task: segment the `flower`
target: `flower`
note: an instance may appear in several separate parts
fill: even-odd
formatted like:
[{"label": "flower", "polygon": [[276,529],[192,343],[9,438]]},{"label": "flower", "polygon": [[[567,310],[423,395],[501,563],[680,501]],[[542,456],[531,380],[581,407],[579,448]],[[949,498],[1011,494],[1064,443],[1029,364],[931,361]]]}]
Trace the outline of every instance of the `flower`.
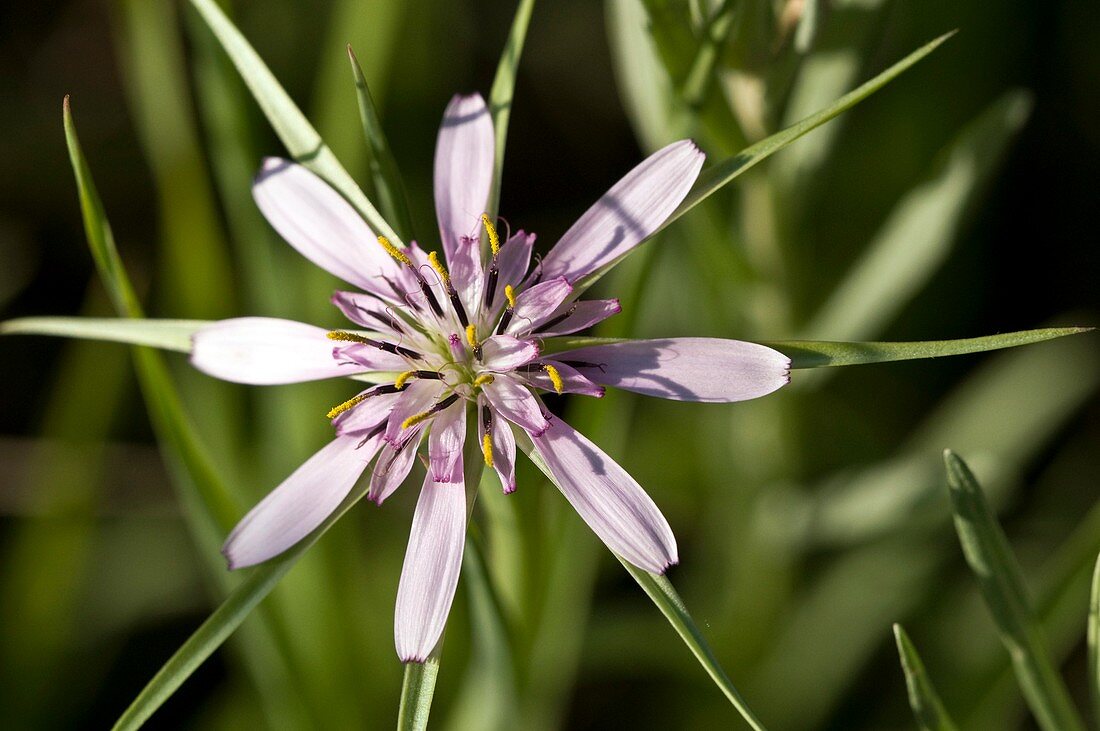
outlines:
[{"label": "flower", "polygon": [[394,638],[401,661],[423,662],[440,638],[458,581],[467,522],[464,450],[470,416],[484,463],[496,472],[506,493],[514,491],[517,435],[545,465],[570,503],[611,550],[642,569],[659,574],[678,561],[676,541],[666,520],[637,482],[608,455],[546,408],[540,393],[573,393],[600,398],[606,385],[675,400],[729,402],[765,395],[789,382],[788,358],[764,346],[729,340],[690,338],[614,342],[546,355],[540,352],[544,339],[580,331],[620,311],[618,300],[580,300],[578,283],[607,269],[659,228],[683,200],[701,169],[704,155],[690,140],[676,142],[651,155],[620,180],[566,232],[545,258],[531,266],[534,235],[519,231],[502,241],[485,213],[496,149],[489,112],[481,96],[456,96],[446,109],[435,152],[434,189],[444,260],[414,244],[402,249],[376,234],[340,195],[300,164],[268,158],[254,184],[254,198],[271,225],[307,259],[362,290],[336,292],[332,301],[356,328],[334,331],[280,319],[250,317],[222,321],[203,328],[194,337],[192,363],[210,375],[245,384],[273,384],[368,374],[377,382],[328,412],[337,435],[256,506],[235,527],[222,549],[232,569],[252,565],[281,553],[309,534],[337,508],[366,469],[371,468],[368,497],[380,505],[407,478],[421,444],[427,441],[428,468],[415,511],[397,597]]}]

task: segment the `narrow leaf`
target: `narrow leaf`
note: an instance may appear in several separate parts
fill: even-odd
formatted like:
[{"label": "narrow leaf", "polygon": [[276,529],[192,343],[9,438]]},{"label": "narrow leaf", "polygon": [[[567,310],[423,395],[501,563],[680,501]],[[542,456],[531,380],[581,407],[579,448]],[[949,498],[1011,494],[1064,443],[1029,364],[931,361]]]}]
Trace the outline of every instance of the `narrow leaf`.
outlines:
[{"label": "narrow leaf", "polygon": [[376,234],[385,236],[398,245],[402,245],[402,240],[369,200],[325,143],[253,48],[213,0],[190,0],[193,5],[214,34],[232,61],[278,136],[292,157],[327,181],[357,209]]},{"label": "narrow leaf", "polygon": [[[616,554],[617,558],[667,619],[703,668],[748,724],[757,731],[764,731],[764,727],[741,696],[727,675],[688,612],[682,600],[666,577],[651,574],[630,564]],[[524,434],[517,434],[517,444],[552,483],[557,483],[551,472]]]},{"label": "narrow leaf", "polygon": [[989,506],[977,481],[964,462],[951,451],[946,449],[944,457],[956,529],[967,561],[976,576],[980,590],[1010,657],[1021,689],[1040,726],[1047,731],[1083,731],[1084,726],[1072,704],[1067,689],[1051,660],[1041,628],[1033,614],[1018,565],[1005,536]]},{"label": "narrow leaf", "polygon": [[409,210],[406,192],[396,161],[391,151],[360,63],[349,43],[347,50],[355,84],[362,126],[370,152],[369,165],[372,183],[378,195],[383,214],[395,224],[402,236],[411,239],[413,230],[412,218]]},{"label": "narrow leaf", "polygon": [[1029,330],[982,337],[951,340],[903,342],[840,342],[818,341],[766,341],[761,343],[779,350],[791,358],[793,369],[839,366],[921,359],[983,352],[1021,346],[1090,331],[1092,328],[1066,327]]},{"label": "narrow leaf", "polygon": [[854,106],[883,87],[932,52],[953,35],[954,31],[939,37],[918,49],[872,79],[837,100],[833,104],[793,125],[748,147],[737,154],[704,170],[695,186],[681,205],[668,219],[661,228],[666,227],[741,174],[809,132]]},{"label": "narrow leaf", "polygon": [[438,658],[431,657],[424,663],[407,663],[405,667],[398,722],[398,731],[423,731],[427,726],[439,668]]},{"label": "narrow leaf", "polygon": [[893,624],[894,632],[903,671],[905,675],[910,705],[916,720],[922,731],[954,731],[958,728],[950,718],[928,676],[922,661],[907,634],[900,624]]},{"label": "narrow leaf", "polygon": [[491,219],[495,219],[498,211],[507,136],[514,95],[517,70],[534,6],[536,0],[520,0],[510,30],[507,41],[501,56],[490,92],[489,105],[494,127],[495,141],[495,155],[493,176],[488,205],[488,214]]},{"label": "narrow leaf", "polygon": [[1095,724],[1100,728],[1100,557],[1098,557],[1094,571],[1091,591],[1087,633],[1088,653],[1088,683],[1093,715]]},{"label": "narrow leaf", "polygon": [[27,334],[56,336],[106,341],[145,346],[181,352],[190,352],[192,334],[210,322],[199,320],[141,319],[67,317],[28,317],[0,322],[0,334]]},{"label": "narrow leaf", "polygon": [[263,598],[269,594],[278,582],[319,539],[325,532],[365,495],[369,486],[368,481],[361,481],[336,511],[311,534],[285,553],[260,566],[250,570],[247,577],[168,660],[121,716],[113,727],[115,731],[125,731],[139,728],[217,648],[225,642]]}]

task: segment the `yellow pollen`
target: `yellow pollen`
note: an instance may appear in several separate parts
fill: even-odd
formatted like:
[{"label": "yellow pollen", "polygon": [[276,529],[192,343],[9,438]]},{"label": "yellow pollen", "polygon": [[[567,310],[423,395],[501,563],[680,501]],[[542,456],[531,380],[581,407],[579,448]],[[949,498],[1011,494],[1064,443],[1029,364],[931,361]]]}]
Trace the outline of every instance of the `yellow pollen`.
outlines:
[{"label": "yellow pollen", "polygon": [[365,337],[345,331],[336,330],[328,332],[327,335],[328,339],[336,341],[342,341],[366,344],[370,344],[370,341]]},{"label": "yellow pollen", "polygon": [[500,246],[499,241],[499,237],[495,228],[487,215],[488,214],[482,214],[481,219],[489,240],[491,251],[494,257],[499,253]]},{"label": "yellow pollen", "polygon": [[401,428],[406,429],[422,422],[435,415],[432,411],[426,411],[406,418],[402,423]]},{"label": "yellow pollen", "polygon": [[471,348],[475,348],[480,347],[476,337],[476,330],[475,325],[471,323],[466,328],[465,332],[467,340]]},{"label": "yellow pollen", "polygon": [[488,385],[494,382],[495,378],[492,374],[486,373],[478,376],[475,379],[472,384],[475,388],[483,386]]},{"label": "yellow pollen", "polygon": [[416,370],[411,370],[402,373],[394,380],[394,387],[398,390],[402,390],[409,379],[416,375]]},{"label": "yellow pollen", "polygon": [[514,309],[516,304],[516,298],[514,288],[510,285],[505,285],[504,292],[505,296],[508,301],[510,309]]},{"label": "yellow pollen", "polygon": [[438,274],[445,288],[449,291],[451,290],[450,276],[446,269],[439,260],[437,252],[433,251],[428,255],[429,263]]},{"label": "yellow pollen", "polygon": [[327,418],[331,420],[335,418],[339,415],[349,410],[366,399],[368,394],[360,394],[330,409],[327,414]]},{"label": "yellow pollen", "polygon": [[412,262],[407,255],[395,246],[384,236],[378,236],[378,242],[394,259],[403,264],[411,267],[413,266]]},{"label": "yellow pollen", "polygon": [[563,380],[557,368],[552,365],[546,364],[541,367],[547,374],[551,381],[555,391],[558,394],[563,394],[564,386]]},{"label": "yellow pollen", "polygon": [[493,467],[492,442],[491,435],[487,432],[483,435],[482,444],[482,449],[485,465],[491,468]]}]

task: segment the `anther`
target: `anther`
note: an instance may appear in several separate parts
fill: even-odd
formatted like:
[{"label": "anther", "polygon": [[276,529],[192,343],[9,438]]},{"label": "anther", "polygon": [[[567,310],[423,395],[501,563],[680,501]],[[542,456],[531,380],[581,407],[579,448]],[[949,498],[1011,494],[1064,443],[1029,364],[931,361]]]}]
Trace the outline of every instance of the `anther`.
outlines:
[{"label": "anther", "polygon": [[509,284],[504,286],[504,293],[507,300],[509,309],[514,309],[516,305],[516,300],[515,291],[512,285]]},{"label": "anther", "polygon": [[450,301],[460,322],[465,328],[469,323],[467,315],[456,290],[446,269],[439,260],[437,252],[432,251],[429,255],[429,263],[439,276]]},{"label": "anther", "polygon": [[489,240],[491,251],[494,258],[498,255],[500,248],[499,237],[495,228],[489,218],[488,215],[483,213],[481,219]]},{"label": "anther", "polygon": [[329,340],[348,342],[372,346],[386,352],[412,359],[422,359],[421,355],[415,351],[394,344],[365,337],[351,332],[337,330],[326,333]]},{"label": "anther", "polygon": [[490,435],[487,431],[483,436],[482,441],[482,450],[484,461],[486,466],[491,468],[493,467],[492,440]]},{"label": "anther", "polygon": [[417,371],[413,370],[409,370],[398,375],[393,384],[396,389],[401,390],[403,389],[407,381],[417,375]]},{"label": "anther", "polygon": [[334,407],[328,411],[326,416],[329,420],[334,419],[341,414],[348,411],[368,398],[372,394],[366,393],[362,393]]},{"label": "anther", "polygon": [[476,329],[475,325],[471,323],[466,326],[465,334],[468,342],[475,356],[480,361],[482,357],[482,350],[481,345],[478,341],[476,335]]},{"label": "anther", "polygon": [[542,368],[546,373],[550,379],[555,391],[559,395],[563,393],[564,387],[564,382],[558,370],[555,366],[548,364],[543,364]]},{"label": "anther", "polygon": [[491,384],[495,381],[495,375],[488,373],[483,373],[475,378],[472,384],[475,388]]},{"label": "anther", "polygon": [[394,259],[408,267],[413,273],[430,307],[437,317],[442,317],[442,309],[430,288],[430,286],[413,263],[411,259],[402,251],[395,246],[385,236],[378,236],[378,242]]},{"label": "anther", "polygon": [[411,259],[402,251],[395,246],[384,236],[378,236],[378,242],[386,251],[392,257],[399,262],[409,267],[414,267]]},{"label": "anther", "polygon": [[510,323],[513,317],[516,303],[516,297],[514,289],[511,285],[505,285],[504,291],[508,304],[496,328],[496,333],[503,333]]},{"label": "anther", "polygon": [[453,393],[435,404],[429,410],[411,416],[405,419],[402,423],[402,430],[423,422],[444,410],[457,401],[459,397],[457,393]]}]

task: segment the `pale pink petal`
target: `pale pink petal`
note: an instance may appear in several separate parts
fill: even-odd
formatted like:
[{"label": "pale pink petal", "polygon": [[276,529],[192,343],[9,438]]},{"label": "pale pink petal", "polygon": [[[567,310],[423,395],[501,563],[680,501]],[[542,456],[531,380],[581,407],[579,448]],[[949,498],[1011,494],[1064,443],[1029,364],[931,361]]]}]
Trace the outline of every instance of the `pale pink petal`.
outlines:
[{"label": "pale pink petal", "polygon": [[332,422],[337,434],[342,435],[346,434],[362,436],[383,424],[389,415],[393,406],[400,397],[400,393],[379,392],[379,387],[373,387],[358,394],[367,396],[364,400],[352,408],[338,415]]},{"label": "pale pink petal", "polygon": [[676,400],[704,402],[729,402],[751,399],[771,393],[789,382],[790,361],[785,355],[765,346],[741,341],[707,338],[672,338],[656,340],[635,340],[588,347],[555,354],[555,358],[573,365],[595,382],[653,396]]},{"label": "pale pink petal", "polygon": [[515,491],[516,487],[515,469],[516,447],[515,438],[510,425],[506,420],[498,416],[494,417],[490,406],[486,403],[484,398],[479,398],[479,437],[484,438],[486,415],[490,421],[489,433],[491,444],[492,465],[500,480],[503,492],[508,495]]},{"label": "pale pink petal", "polygon": [[530,432],[538,434],[545,430],[549,423],[538,401],[527,387],[511,376],[498,374],[492,384],[483,385],[483,392],[497,415],[502,416]]},{"label": "pale pink petal", "polygon": [[[578,370],[567,364],[556,360],[543,359],[541,363],[553,366],[561,379],[564,393],[573,393],[601,398],[605,395],[605,389],[593,382]],[[549,392],[556,392],[553,381],[545,369],[536,369],[532,366],[528,366],[531,370],[525,374],[527,382],[536,387]]]},{"label": "pale pink petal", "polygon": [[431,429],[428,439],[429,466],[434,480],[438,482],[449,482],[455,471],[455,466],[461,461],[466,429],[466,401],[460,400],[451,406],[445,409],[432,419]]},{"label": "pale pink petal", "polygon": [[660,574],[678,561],[676,542],[670,527],[657,507],[637,482],[620,466],[594,444],[555,416],[550,426],[541,436],[532,435],[534,449],[546,464],[562,492],[581,517],[611,550],[632,564],[652,573]]},{"label": "pale pink petal", "polygon": [[504,285],[511,285],[516,288],[523,281],[529,267],[532,251],[536,238],[534,233],[529,234],[521,230],[508,238],[502,245],[497,258],[498,272],[497,290],[495,294],[494,305],[498,305],[504,301]]},{"label": "pale pink petal", "polygon": [[446,483],[435,482],[427,475],[416,508],[398,590],[395,611],[395,642],[397,653],[402,662],[424,662],[442,635],[458,583],[465,540],[467,511],[464,483],[459,469],[458,480]]},{"label": "pale pink petal", "polygon": [[198,369],[212,376],[233,382],[260,385],[282,384],[352,375],[362,372],[364,368],[354,364],[343,364],[332,356],[334,343],[328,337],[325,329],[293,321],[271,318],[248,317],[223,320],[202,328],[194,334],[191,362]]},{"label": "pale pink petal", "polygon": [[409,337],[415,332],[398,313],[398,308],[370,294],[342,291],[336,291],[332,297],[332,301],[350,321],[368,330],[394,336],[386,339],[396,342]]},{"label": "pale pink petal", "polygon": [[618,299],[607,299],[605,300],[584,300],[563,304],[536,332],[539,337],[553,337],[573,333],[590,327],[621,311],[621,306]]},{"label": "pale pink petal", "polygon": [[374,291],[383,286],[382,276],[395,273],[399,267],[377,243],[375,234],[350,204],[324,181],[302,166],[285,159],[267,158],[253,184],[253,195],[264,216],[283,238],[309,260],[338,277],[367,291]]},{"label": "pale pink petal", "polygon": [[516,298],[516,304],[512,318],[507,329],[509,334],[525,333],[537,328],[541,324],[551,319],[557,309],[564,303],[574,289],[565,278],[558,277],[543,281],[521,292]]},{"label": "pale pink petal", "polygon": [[628,173],[599,200],[567,231],[542,262],[543,278],[563,276],[573,282],[598,269],[614,262],[652,234],[683,201],[698,175],[705,156],[691,140],[683,140],[669,145],[653,154]]},{"label": "pale pink petal", "polygon": [[382,447],[372,472],[368,494],[368,499],[380,505],[402,484],[411,472],[424,432],[421,427],[412,427],[413,432],[399,448],[387,443]]},{"label": "pale pink petal", "polygon": [[378,439],[359,448],[360,437],[339,436],[314,455],[270,493],[241,520],[228,537],[222,549],[231,569],[246,567],[265,561],[285,551],[317,528],[343,501],[377,451]]},{"label": "pale pink petal", "polygon": [[538,357],[539,351],[538,345],[532,340],[524,340],[508,335],[495,335],[482,342],[482,361],[486,369],[496,371],[507,371],[512,370],[532,361]]},{"label": "pale pink petal", "polygon": [[452,261],[461,236],[478,236],[481,215],[485,212],[490,188],[495,156],[495,146],[492,122],[489,111],[480,95],[475,94],[467,96],[456,95],[447,106],[437,140],[434,168],[434,187],[436,210],[445,254],[448,262]]},{"label": "pale pink petal", "polygon": [[438,399],[445,386],[440,380],[413,380],[408,383],[401,392],[401,396],[394,405],[387,422],[386,435],[386,441],[396,445],[401,443],[406,437],[402,424],[410,417],[427,411]]},{"label": "pale pink petal", "polygon": [[449,257],[448,266],[451,279],[469,316],[480,309],[483,295],[484,275],[482,267],[479,237],[460,237],[453,252]]}]

